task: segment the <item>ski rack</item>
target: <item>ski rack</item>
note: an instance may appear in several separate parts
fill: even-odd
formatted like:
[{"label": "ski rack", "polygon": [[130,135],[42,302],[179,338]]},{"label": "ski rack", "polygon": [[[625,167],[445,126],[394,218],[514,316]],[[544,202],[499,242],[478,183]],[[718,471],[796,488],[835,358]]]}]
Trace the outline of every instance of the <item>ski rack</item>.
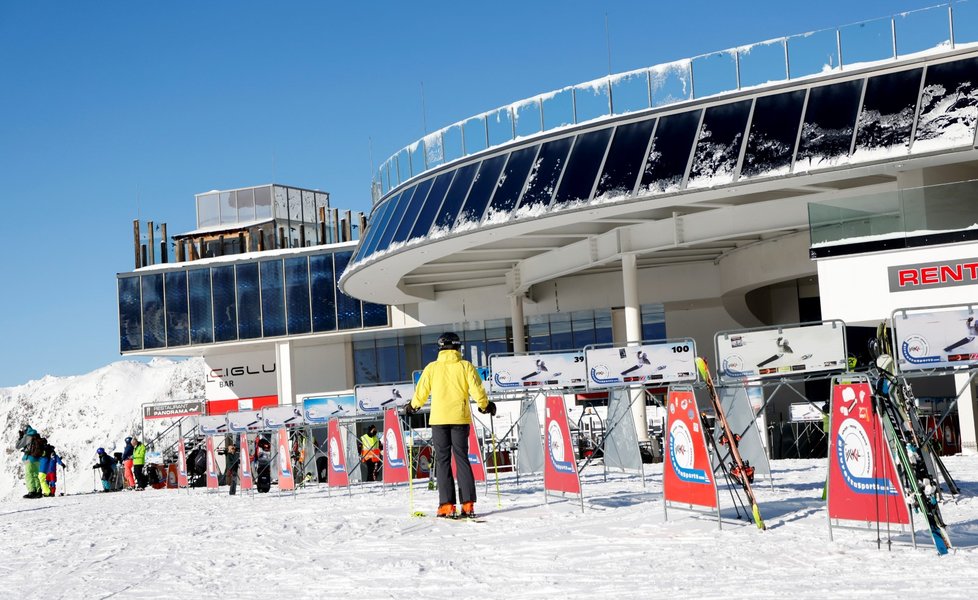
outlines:
[{"label": "ski rack", "polygon": [[[608,476],[608,468],[604,458],[606,454],[606,448],[607,442],[611,435],[631,413],[632,407],[637,399],[641,398],[642,402],[645,402],[647,391],[649,386],[634,387],[630,386],[621,386],[623,387],[607,388],[609,408],[611,401],[611,395],[617,391],[625,392],[629,393],[631,397],[627,405],[627,411],[618,417],[613,423],[609,422],[602,435],[601,442],[596,449],[600,448],[602,455],[602,464],[604,471],[604,481],[607,482]],[[646,486],[644,465],[641,461],[641,453],[640,456],[640,467],[638,472],[644,489]],[[596,451],[584,461],[579,467],[579,472],[582,472],[593,460],[596,455]],[[640,447],[637,448],[640,453]]]}]

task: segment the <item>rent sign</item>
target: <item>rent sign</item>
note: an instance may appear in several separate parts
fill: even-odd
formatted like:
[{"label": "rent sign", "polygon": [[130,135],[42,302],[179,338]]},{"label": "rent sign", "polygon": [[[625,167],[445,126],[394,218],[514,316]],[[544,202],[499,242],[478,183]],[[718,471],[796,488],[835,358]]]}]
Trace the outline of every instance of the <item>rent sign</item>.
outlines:
[{"label": "rent sign", "polygon": [[978,258],[967,258],[925,263],[892,266],[888,268],[889,292],[920,290],[978,284]]}]

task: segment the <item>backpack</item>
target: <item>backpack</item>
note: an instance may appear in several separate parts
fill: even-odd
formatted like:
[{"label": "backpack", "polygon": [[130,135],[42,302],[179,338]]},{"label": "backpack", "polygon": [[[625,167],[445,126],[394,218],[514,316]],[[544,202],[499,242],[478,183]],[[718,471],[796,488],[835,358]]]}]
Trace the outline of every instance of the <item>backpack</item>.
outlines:
[{"label": "backpack", "polygon": [[34,458],[39,459],[43,456],[44,450],[47,445],[47,440],[39,435],[34,435],[28,448],[28,454]]}]

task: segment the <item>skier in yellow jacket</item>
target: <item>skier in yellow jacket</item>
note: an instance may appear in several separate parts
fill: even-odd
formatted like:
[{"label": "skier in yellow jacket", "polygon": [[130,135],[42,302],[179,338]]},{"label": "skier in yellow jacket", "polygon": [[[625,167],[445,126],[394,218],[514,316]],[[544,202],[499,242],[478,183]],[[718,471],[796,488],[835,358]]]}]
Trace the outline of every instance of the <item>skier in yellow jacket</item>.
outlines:
[{"label": "skier in yellow jacket", "polygon": [[[420,377],[412,401],[404,408],[407,414],[414,413],[426,404],[430,395],[432,403],[430,421],[437,468],[437,479],[440,501],[437,516],[452,518],[456,516],[456,500],[461,499],[461,516],[466,517],[475,517],[476,486],[468,456],[469,430],[471,426],[470,397],[474,399],[481,413],[495,415],[496,409],[495,404],[488,400],[480,377],[475,367],[460,356],[461,341],[455,333],[443,333],[437,341],[439,351],[437,359],[426,366]],[[451,463],[452,453],[455,457],[458,479],[458,494],[457,498]]]}]

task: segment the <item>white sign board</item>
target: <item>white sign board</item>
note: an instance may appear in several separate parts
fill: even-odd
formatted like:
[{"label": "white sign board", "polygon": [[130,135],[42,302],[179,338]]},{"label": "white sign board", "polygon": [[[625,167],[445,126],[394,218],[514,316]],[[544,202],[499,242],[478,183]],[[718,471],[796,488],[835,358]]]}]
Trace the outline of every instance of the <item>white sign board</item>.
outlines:
[{"label": "white sign board", "polygon": [[799,403],[790,403],[789,408],[790,422],[814,422],[823,420],[823,413],[811,403],[805,402]]},{"label": "white sign board", "polygon": [[205,396],[208,401],[229,400],[267,396],[277,394],[276,364],[274,351],[264,351],[214,355],[205,357]]},{"label": "white sign board", "polygon": [[329,419],[354,416],[356,403],[354,394],[343,394],[341,395],[324,396],[320,395],[301,398],[303,410],[303,416],[308,424],[328,424]]},{"label": "white sign board", "polygon": [[588,387],[594,389],[640,384],[645,385],[695,381],[697,377],[695,364],[696,348],[693,339],[680,340],[641,344],[624,347],[601,348],[589,347],[585,348],[585,357]]},{"label": "white sign board", "polygon": [[410,402],[413,396],[415,387],[413,383],[395,383],[389,384],[356,387],[354,391],[356,402],[356,414],[380,414],[388,408],[398,408]]},{"label": "white sign board", "polygon": [[583,351],[579,352],[549,353],[540,353],[520,355],[490,355],[490,388],[494,393],[516,391],[523,389],[560,388],[582,387],[586,386],[587,372]]},{"label": "white sign board", "polygon": [[218,416],[200,416],[198,419],[198,425],[201,433],[205,435],[214,435],[226,433],[228,431],[226,417],[225,415],[220,415]]},{"label": "white sign board", "polygon": [[971,306],[958,306],[923,310],[906,309],[894,312],[892,318],[896,359],[900,372],[974,366],[978,362],[978,315]]},{"label": "white sign board", "polygon": [[719,332],[715,338],[719,377],[721,382],[791,377],[820,372],[840,371],[846,369],[845,325],[840,321],[828,321],[758,330],[746,330]]},{"label": "white sign board", "polygon": [[226,414],[228,428],[231,432],[238,433],[253,431],[257,431],[262,429],[262,420],[261,411],[242,411],[240,412],[230,412]]},{"label": "white sign board", "polygon": [[266,407],[261,412],[262,429],[279,429],[297,427],[305,424],[300,407],[289,405],[280,405],[282,406]]}]

